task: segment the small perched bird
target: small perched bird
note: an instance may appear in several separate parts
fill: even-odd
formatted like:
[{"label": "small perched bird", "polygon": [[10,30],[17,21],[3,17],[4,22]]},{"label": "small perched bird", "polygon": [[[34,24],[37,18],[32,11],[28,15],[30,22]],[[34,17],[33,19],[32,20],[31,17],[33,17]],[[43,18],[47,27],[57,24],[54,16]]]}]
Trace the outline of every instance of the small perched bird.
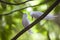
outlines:
[{"label": "small perched bird", "polygon": [[[23,14],[22,23],[23,26],[26,27],[30,24],[30,22],[27,17],[27,14]],[[32,31],[30,30],[27,31],[30,33],[32,33]]]},{"label": "small perched bird", "polygon": [[[31,16],[37,19],[39,17],[44,13],[42,12],[36,11],[32,11],[30,14]],[[51,14],[49,14],[43,19],[48,20],[52,20],[56,18],[54,17],[58,17]]]},{"label": "small perched bird", "polygon": [[22,23],[24,27],[27,27],[30,23],[27,17],[27,14],[23,14],[23,16]]}]

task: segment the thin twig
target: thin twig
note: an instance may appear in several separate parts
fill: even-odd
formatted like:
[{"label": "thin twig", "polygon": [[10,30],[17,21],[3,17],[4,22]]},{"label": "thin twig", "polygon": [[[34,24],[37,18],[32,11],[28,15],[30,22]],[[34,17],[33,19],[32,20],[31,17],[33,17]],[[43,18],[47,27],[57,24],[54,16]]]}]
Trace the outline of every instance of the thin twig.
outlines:
[{"label": "thin twig", "polygon": [[14,3],[7,2],[0,0],[0,2],[5,4],[12,5],[19,5],[23,4],[27,2],[28,2],[30,1],[26,1],[21,3],[14,4]]},{"label": "thin twig", "polygon": [[55,7],[57,6],[55,5],[58,5],[60,1],[60,0],[56,0],[46,11],[43,15],[38,18],[32,23],[25,28],[21,31],[15,36],[10,40],[15,40],[24,33],[31,28],[40,21],[46,16],[48,15],[51,10]]}]

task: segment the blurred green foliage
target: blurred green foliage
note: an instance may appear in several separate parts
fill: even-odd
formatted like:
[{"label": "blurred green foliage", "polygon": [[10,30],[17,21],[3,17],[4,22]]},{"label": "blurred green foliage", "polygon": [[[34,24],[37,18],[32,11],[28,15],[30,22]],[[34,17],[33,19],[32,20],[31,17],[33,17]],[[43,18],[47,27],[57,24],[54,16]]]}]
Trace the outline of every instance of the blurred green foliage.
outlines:
[{"label": "blurred green foliage", "polygon": [[[35,1],[30,1],[24,4],[20,5],[8,5],[4,3],[1,3],[0,1],[0,14],[5,14],[7,14],[11,12],[11,14],[7,15],[3,15],[3,16],[0,15],[0,36],[0,40],[11,40],[11,38],[12,38],[19,32],[24,28],[22,24],[22,17],[25,12],[28,16],[28,18],[32,24],[32,22],[36,19],[32,19],[32,17],[30,15],[30,11],[38,11],[45,12],[47,8],[53,4],[54,1],[55,3],[55,0],[33,0]],[[28,31],[22,35],[22,36],[17,39],[19,40],[48,40],[48,36],[49,36],[51,40],[60,40],[59,36],[60,34],[59,30],[60,28],[54,21],[47,20],[43,20],[37,24],[32,28],[31,29],[33,32],[31,35]],[[27,0],[3,0],[3,1],[13,3],[17,3],[15,4],[20,3],[25,1]],[[58,7],[54,7],[56,8],[52,11],[51,12],[51,13],[55,13],[55,14],[59,12],[60,12],[60,4],[58,5],[56,6]],[[34,6],[34,7],[29,7],[22,10],[18,10],[23,8],[26,7],[28,6]],[[33,5],[37,5],[39,6],[35,6]],[[49,31],[49,35],[47,35],[48,33]],[[37,4],[41,4],[39,5]],[[14,11],[15,10],[17,11]],[[14,12],[12,12],[12,11],[13,11]]]}]

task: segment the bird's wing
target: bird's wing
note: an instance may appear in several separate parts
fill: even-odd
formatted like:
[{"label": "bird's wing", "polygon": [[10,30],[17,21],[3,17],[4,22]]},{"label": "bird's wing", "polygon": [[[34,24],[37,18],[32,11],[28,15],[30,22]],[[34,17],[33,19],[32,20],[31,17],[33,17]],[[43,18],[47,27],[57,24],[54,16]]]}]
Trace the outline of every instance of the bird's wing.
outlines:
[{"label": "bird's wing", "polygon": [[30,24],[28,20],[27,19],[23,19],[22,22],[23,26],[26,27]]}]

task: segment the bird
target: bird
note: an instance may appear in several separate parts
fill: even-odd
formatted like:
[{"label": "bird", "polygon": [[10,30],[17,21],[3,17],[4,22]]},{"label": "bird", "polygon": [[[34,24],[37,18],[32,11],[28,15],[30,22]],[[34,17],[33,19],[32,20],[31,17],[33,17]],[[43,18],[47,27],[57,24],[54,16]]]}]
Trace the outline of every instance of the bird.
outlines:
[{"label": "bird", "polygon": [[22,23],[24,27],[27,27],[30,23],[27,17],[27,14],[23,14]]},{"label": "bird", "polygon": [[[37,11],[33,11],[31,12],[30,13],[31,17],[36,18],[36,19],[42,15],[43,13],[44,12]],[[51,14],[49,14],[43,19],[48,20],[54,20],[56,18],[54,17],[58,17]]]},{"label": "bird", "polygon": [[[27,14],[23,14],[22,23],[23,26],[26,27],[31,24],[30,23],[30,22],[27,17]],[[32,33],[31,29],[29,29],[28,32],[31,33]]]}]

